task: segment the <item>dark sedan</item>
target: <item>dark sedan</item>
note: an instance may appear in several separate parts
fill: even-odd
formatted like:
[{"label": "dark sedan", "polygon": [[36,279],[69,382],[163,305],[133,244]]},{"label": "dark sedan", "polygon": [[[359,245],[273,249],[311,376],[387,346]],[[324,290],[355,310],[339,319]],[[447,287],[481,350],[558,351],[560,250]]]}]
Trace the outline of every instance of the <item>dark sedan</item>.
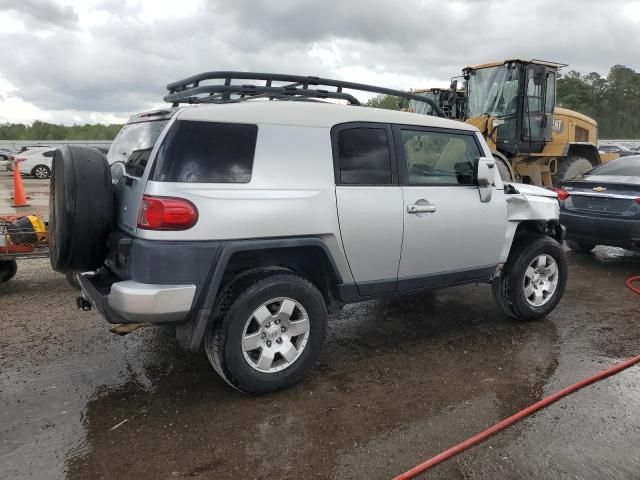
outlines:
[{"label": "dark sedan", "polygon": [[563,182],[559,188],[554,189],[558,194],[560,205],[560,221],[566,228],[566,243],[573,250],[586,252],[591,250],[597,245],[606,245],[632,249],[640,249],[640,155],[617,159],[601,165],[574,179]]}]

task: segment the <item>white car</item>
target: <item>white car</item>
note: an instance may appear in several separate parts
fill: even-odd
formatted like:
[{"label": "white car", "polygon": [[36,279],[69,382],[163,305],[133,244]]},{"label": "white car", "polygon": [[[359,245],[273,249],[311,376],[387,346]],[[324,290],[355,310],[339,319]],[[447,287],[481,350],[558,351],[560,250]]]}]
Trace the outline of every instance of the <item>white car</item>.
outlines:
[{"label": "white car", "polygon": [[[47,179],[51,176],[52,160],[56,149],[49,147],[42,147],[30,149],[19,154],[14,155],[14,158],[18,159],[21,174],[34,176],[39,179]],[[9,162],[8,166],[8,170],[13,171],[13,162]]]}]

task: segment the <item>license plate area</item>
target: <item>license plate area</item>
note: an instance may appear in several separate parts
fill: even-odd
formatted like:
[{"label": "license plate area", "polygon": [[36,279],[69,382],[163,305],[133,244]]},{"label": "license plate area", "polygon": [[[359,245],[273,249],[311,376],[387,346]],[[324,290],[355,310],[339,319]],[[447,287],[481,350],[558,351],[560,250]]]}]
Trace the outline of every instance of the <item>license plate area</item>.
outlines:
[{"label": "license plate area", "polygon": [[591,210],[598,211],[606,211],[609,205],[609,198],[591,197],[589,200],[588,208]]}]

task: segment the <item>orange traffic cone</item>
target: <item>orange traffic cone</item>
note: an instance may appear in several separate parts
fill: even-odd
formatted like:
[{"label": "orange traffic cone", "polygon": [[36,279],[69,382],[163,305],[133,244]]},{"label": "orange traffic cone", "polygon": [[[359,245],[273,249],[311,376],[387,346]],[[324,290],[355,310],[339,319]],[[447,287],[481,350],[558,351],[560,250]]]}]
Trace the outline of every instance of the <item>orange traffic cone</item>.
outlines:
[{"label": "orange traffic cone", "polygon": [[28,206],[28,203],[26,201],[28,197],[26,196],[21,176],[19,169],[19,163],[16,159],[14,162],[14,167],[13,171],[14,177],[14,203],[11,205],[14,207],[21,207]]}]

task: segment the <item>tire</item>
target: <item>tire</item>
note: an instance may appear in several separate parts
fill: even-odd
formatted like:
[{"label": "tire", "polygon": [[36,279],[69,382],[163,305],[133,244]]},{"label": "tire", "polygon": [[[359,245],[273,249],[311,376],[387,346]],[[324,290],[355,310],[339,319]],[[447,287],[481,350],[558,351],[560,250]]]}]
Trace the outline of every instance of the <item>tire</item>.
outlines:
[{"label": "tire", "polygon": [[496,162],[496,165],[500,174],[501,178],[503,182],[513,182],[514,180],[513,175],[511,169],[506,160],[494,154],[494,158]]},{"label": "tire", "polygon": [[555,176],[553,174],[552,181],[554,186],[558,186],[561,182],[572,179],[590,170],[596,166],[592,161],[584,157],[576,156],[569,156],[560,160]]},{"label": "tire", "polygon": [[572,250],[578,252],[587,253],[593,250],[596,245],[591,243],[574,241],[572,240],[566,240],[567,246]]},{"label": "tire", "polygon": [[[216,309],[205,333],[204,344],[207,357],[218,374],[230,385],[242,392],[255,394],[271,392],[288,387],[300,381],[316,362],[326,335],[328,314],[326,304],[320,291],[309,281],[286,270],[264,270],[246,274],[231,283],[221,292]],[[278,310],[286,301],[295,303],[291,317],[284,315],[278,320]],[[287,339],[287,329],[303,332],[305,313],[307,319],[305,332]],[[247,342],[252,339],[259,346],[254,349],[244,347],[243,337]],[[287,353],[292,355],[290,363],[282,354],[273,354],[287,348]],[[262,314],[264,307],[272,316]],[[262,360],[272,357],[272,363]],[[261,330],[258,318],[263,320]],[[293,344],[295,352],[289,350]]]},{"label": "tire", "polygon": [[112,225],[113,211],[113,194],[110,170],[105,156],[94,148],[66,145],[56,150],[53,160],[52,177],[50,184],[49,209],[50,213],[49,229],[50,261],[53,269],[61,273],[93,270],[102,265],[107,253],[106,239]]},{"label": "tire", "polygon": [[30,174],[35,177],[42,180],[50,178],[51,174],[51,171],[49,167],[45,165],[37,165],[31,170]]},{"label": "tire", "polygon": [[[512,247],[507,261],[501,275],[492,282],[492,291],[496,301],[506,314],[515,319],[524,321],[541,319],[547,316],[556,306],[560,300],[565,289],[568,269],[565,254],[560,244],[555,240],[549,237],[536,235],[527,235],[517,240]],[[532,263],[541,257],[545,258],[547,267],[539,266],[543,275],[548,275],[550,266],[555,262],[556,272],[555,286],[551,292],[553,277],[549,274],[549,282],[542,285],[538,284],[539,279],[545,283],[545,277],[539,275],[536,268],[531,267]],[[539,299],[539,293],[542,297],[541,304],[535,304]],[[530,268],[534,271],[532,276]],[[547,293],[545,297],[545,288]]]},{"label": "tire", "polygon": [[16,275],[17,271],[17,262],[14,260],[8,260],[6,261],[0,261],[0,283],[8,282],[10,280]]}]

